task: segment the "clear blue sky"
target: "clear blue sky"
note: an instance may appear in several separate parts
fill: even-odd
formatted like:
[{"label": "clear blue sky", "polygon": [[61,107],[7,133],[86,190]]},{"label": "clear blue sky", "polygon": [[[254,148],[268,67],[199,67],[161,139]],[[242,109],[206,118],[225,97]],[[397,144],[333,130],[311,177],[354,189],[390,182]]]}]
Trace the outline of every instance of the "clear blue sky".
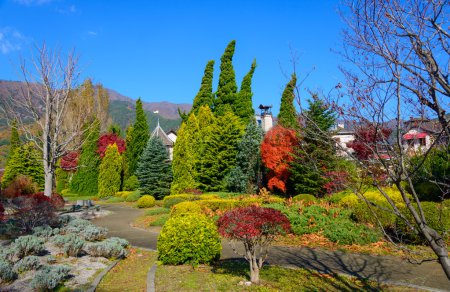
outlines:
[{"label": "clear blue sky", "polygon": [[302,86],[302,94],[305,99],[308,95],[304,89],[330,91],[342,78],[337,66],[343,61],[332,51],[341,45],[340,33],[343,25],[337,13],[338,0],[311,0],[247,1],[243,0],[213,1],[160,0],[156,1],[88,1],[54,0],[0,0],[0,79],[19,80],[18,67],[20,56],[27,58],[35,44],[41,44],[45,40],[50,47],[60,46],[64,52],[74,47],[80,55],[84,77],[92,77],[95,82],[101,82],[106,86],[132,98],[142,97],[146,101],[168,101],[178,103],[191,103],[199,88],[205,65],[210,58],[216,60],[214,89],[216,88],[219,71],[220,57],[229,41],[236,39],[236,49],[233,61],[238,85],[250,67],[252,61],[255,57],[258,65],[253,80],[253,101],[255,109],[259,104],[274,104],[274,114],[278,112],[281,93],[293,69],[291,51],[295,51],[298,58],[296,70],[300,80],[313,69],[310,76]]}]

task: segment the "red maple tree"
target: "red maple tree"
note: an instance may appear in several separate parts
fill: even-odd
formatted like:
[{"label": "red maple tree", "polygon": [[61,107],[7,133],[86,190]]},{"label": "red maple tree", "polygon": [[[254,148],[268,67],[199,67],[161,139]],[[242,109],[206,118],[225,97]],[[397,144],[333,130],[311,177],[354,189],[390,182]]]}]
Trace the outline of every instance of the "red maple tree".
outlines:
[{"label": "red maple tree", "polygon": [[[268,246],[274,240],[276,236],[290,231],[290,223],[287,217],[278,210],[256,206],[249,206],[247,207],[235,208],[223,214],[218,221],[218,230],[221,235],[229,239],[238,241],[244,243],[245,251],[244,258],[249,262],[250,266],[251,282],[259,283],[259,272],[268,255]],[[236,252],[235,248],[232,249]]]},{"label": "red maple tree", "polygon": [[71,151],[62,157],[60,161],[60,166],[63,170],[68,171],[72,171],[76,170],[78,162],[79,157],[79,153],[76,151]]},{"label": "red maple tree", "polygon": [[356,157],[360,160],[366,160],[372,156],[378,151],[376,147],[378,143],[384,141],[392,134],[392,130],[387,128],[381,127],[376,127],[371,124],[367,125],[364,125],[357,128],[355,134],[355,139],[347,144],[347,147],[351,148],[354,150]]},{"label": "red maple tree", "polygon": [[121,154],[126,150],[126,146],[125,141],[116,134],[114,133],[110,133],[108,134],[104,134],[99,138],[98,143],[98,148],[97,152],[100,156],[102,158],[104,157],[106,150],[107,146],[110,145],[116,144],[118,148],[119,153]]},{"label": "red maple tree", "polygon": [[285,128],[279,125],[277,125],[270,130],[265,136],[261,146],[261,155],[264,165],[269,169],[268,178],[268,188],[273,191],[276,188],[284,193],[287,192],[286,183],[290,175],[290,164],[294,159],[292,154],[295,146],[298,144],[298,138],[294,130]]}]

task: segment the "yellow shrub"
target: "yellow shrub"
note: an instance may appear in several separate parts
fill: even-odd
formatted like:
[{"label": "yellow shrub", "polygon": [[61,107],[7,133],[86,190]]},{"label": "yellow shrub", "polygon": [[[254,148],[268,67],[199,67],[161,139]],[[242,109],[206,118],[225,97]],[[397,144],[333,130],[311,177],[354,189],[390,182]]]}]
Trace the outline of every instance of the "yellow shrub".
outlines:
[{"label": "yellow shrub", "polygon": [[170,214],[171,217],[176,216],[183,214],[190,214],[195,213],[193,214],[198,214],[202,213],[202,209],[200,205],[196,202],[189,201],[185,201],[172,206]]},{"label": "yellow shrub", "polygon": [[153,196],[147,195],[145,195],[141,197],[137,200],[137,207],[140,208],[149,208],[154,206],[155,204],[155,199]]},{"label": "yellow shrub", "polygon": [[116,192],[115,195],[116,197],[120,197],[125,198],[131,193],[133,192],[129,191],[119,191],[121,192]]}]

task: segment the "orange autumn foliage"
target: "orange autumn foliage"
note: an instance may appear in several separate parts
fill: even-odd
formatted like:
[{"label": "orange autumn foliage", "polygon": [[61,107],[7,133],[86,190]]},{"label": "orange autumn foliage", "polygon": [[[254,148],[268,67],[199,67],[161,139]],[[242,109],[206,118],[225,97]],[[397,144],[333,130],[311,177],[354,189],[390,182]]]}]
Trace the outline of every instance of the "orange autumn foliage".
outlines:
[{"label": "orange autumn foliage", "polygon": [[269,169],[268,178],[268,188],[273,191],[276,188],[284,193],[287,191],[286,184],[290,174],[290,164],[294,159],[292,154],[295,146],[298,144],[298,138],[294,130],[285,128],[279,125],[277,125],[270,130],[265,136],[261,146],[261,155],[264,165]]}]

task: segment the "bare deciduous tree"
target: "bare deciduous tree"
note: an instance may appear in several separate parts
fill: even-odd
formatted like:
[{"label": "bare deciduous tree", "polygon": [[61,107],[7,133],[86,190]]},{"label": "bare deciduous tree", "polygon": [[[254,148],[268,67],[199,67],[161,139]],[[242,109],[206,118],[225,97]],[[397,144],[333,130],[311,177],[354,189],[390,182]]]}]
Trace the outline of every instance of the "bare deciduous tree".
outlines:
[{"label": "bare deciduous tree", "polygon": [[[345,0],[341,15],[348,26],[343,35],[344,43],[342,54],[350,64],[343,72],[346,77],[346,93],[340,96],[345,98],[334,101],[334,105],[339,114],[357,125],[368,124],[375,129],[374,135],[379,136],[376,143],[367,143],[366,147],[371,151],[370,159],[360,163],[391,207],[383,210],[393,213],[413,231],[423,237],[435,253],[446,275],[450,280],[450,263],[447,246],[443,237],[447,231],[439,232],[428,224],[426,216],[411,178],[425,160],[430,151],[441,143],[448,143],[450,128],[450,120],[448,114],[450,103],[449,63],[450,59],[450,8],[449,1],[441,0],[382,1],[372,0]],[[411,168],[409,152],[404,142],[404,122],[409,116],[434,118],[439,122],[434,141],[429,149],[423,149],[420,163],[415,167]],[[405,208],[400,208],[381,186],[378,174],[373,171],[375,164],[387,181],[395,185],[400,192]],[[371,207],[384,208],[365,198],[356,188],[355,193]],[[387,127],[392,128],[392,134],[388,139],[381,131]]]}]

